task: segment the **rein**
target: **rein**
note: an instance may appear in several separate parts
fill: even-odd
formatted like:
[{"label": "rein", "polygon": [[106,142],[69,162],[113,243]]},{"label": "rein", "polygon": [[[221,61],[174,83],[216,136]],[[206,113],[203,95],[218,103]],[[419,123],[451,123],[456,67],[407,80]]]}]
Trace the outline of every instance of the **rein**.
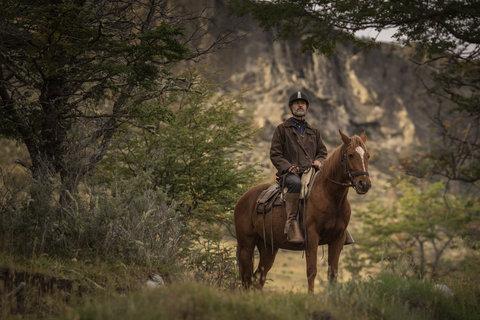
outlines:
[{"label": "rein", "polygon": [[349,167],[348,164],[347,159],[347,155],[346,153],[342,151],[341,163],[344,169],[344,171],[347,175],[349,181],[348,183],[340,182],[334,180],[328,177],[328,180],[338,185],[346,187],[351,187],[356,188],[353,179],[358,176],[369,176],[369,173],[366,171],[356,171],[352,172]]}]

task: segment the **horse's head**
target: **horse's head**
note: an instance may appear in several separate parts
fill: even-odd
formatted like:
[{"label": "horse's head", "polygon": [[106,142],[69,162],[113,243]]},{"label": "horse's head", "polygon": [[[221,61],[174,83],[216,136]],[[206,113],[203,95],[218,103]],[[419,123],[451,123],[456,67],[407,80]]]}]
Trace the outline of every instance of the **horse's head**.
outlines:
[{"label": "horse's head", "polygon": [[350,137],[339,130],[342,140],[344,144],[342,148],[342,162],[347,175],[355,190],[359,194],[363,194],[367,193],[371,186],[371,183],[368,172],[368,163],[370,155],[366,147],[367,136],[362,132],[359,136],[355,135]]}]

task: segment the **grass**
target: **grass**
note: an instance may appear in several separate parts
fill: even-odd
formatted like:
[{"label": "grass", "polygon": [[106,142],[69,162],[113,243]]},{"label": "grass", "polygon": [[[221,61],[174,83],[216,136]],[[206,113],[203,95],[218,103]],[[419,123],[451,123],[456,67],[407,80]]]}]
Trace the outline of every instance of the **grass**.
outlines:
[{"label": "grass", "polygon": [[[12,269],[16,271],[41,274],[47,276],[69,279],[83,285],[87,288],[102,288],[106,290],[121,287],[127,290],[138,288],[139,282],[145,280],[150,273],[158,273],[162,274],[162,270],[155,269],[130,265],[126,265],[122,263],[115,264],[98,261],[87,261],[89,260],[78,261],[75,259],[65,259],[53,258],[45,255],[34,258],[24,258],[0,253],[0,266]],[[171,273],[172,269],[167,271]]]},{"label": "grass", "polygon": [[[15,281],[14,288],[6,288],[0,278],[0,319],[9,318],[14,319],[18,318],[37,319],[49,318],[55,315],[64,314],[72,306],[83,302],[85,297],[96,296],[112,297],[121,292],[134,292],[139,290],[145,283],[149,274],[154,273],[163,274],[161,270],[121,264],[114,264],[97,261],[82,261],[53,258],[45,255],[29,259],[0,253],[0,267],[14,271],[18,275],[27,275],[25,286],[21,293],[23,300],[21,311],[19,309],[18,299],[13,294],[21,283]],[[72,283],[71,289],[59,289],[56,285],[60,279]],[[50,289],[46,292],[42,290],[44,282],[51,285]]]},{"label": "grass", "polygon": [[5,315],[12,318],[41,319],[57,317],[57,319],[133,319],[137,320],[152,319],[315,319],[480,319],[480,286],[478,282],[478,267],[477,260],[441,281],[453,290],[453,296],[437,290],[433,282],[384,273],[362,281],[349,281],[344,276],[338,285],[330,286],[324,281],[324,260],[319,260],[319,272],[315,295],[306,294],[306,283],[304,258],[301,252],[280,251],[264,291],[227,290],[195,282],[174,282],[158,289],[148,289],[143,286],[149,272],[162,273],[157,270],[91,261],[61,260],[43,256],[32,259],[23,259],[0,254],[0,266],[13,268],[18,270],[72,279],[84,286],[89,286],[90,290],[81,297],[70,297],[68,302],[61,293],[45,295],[38,299],[34,290],[30,293],[33,297],[26,313],[20,315],[0,313],[0,320]]},{"label": "grass", "polygon": [[[435,283],[386,273],[361,281],[344,281],[331,287],[321,279],[315,295],[306,294],[304,267],[304,259],[301,252],[280,252],[274,269],[264,291],[225,290],[196,282],[174,282],[158,289],[148,289],[144,287],[146,275],[153,270],[101,263],[93,261],[57,260],[44,256],[33,259],[20,259],[0,254],[0,265],[30,272],[72,279],[92,288],[86,295],[65,301],[65,296],[54,294],[44,296],[40,299],[33,299],[29,311],[16,318],[39,319],[56,317],[60,319],[133,319],[137,320],[150,319],[318,319],[474,319],[480,319],[480,286],[478,282],[478,266],[472,266],[470,271],[464,270],[457,275],[441,280],[453,290],[453,295],[446,294],[435,288]],[[101,289],[91,283],[97,283]]]},{"label": "grass", "polygon": [[61,318],[74,319],[206,319],[329,319],[480,319],[479,295],[462,294],[456,287],[453,296],[448,296],[436,289],[431,282],[404,278],[388,274],[381,274],[379,277],[361,282],[349,282],[328,288],[323,292],[313,295],[295,292],[249,291],[228,291],[196,283],[175,283],[159,289],[141,291],[131,295],[103,301],[91,301],[79,308],[71,310]]}]

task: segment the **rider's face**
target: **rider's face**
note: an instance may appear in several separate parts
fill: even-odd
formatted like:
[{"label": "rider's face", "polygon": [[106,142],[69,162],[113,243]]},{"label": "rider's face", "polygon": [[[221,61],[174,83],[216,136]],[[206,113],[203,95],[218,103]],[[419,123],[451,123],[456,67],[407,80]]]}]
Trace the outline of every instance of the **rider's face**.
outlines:
[{"label": "rider's face", "polygon": [[291,111],[294,116],[302,117],[306,115],[308,108],[306,101],[302,100],[295,100],[291,105]]}]

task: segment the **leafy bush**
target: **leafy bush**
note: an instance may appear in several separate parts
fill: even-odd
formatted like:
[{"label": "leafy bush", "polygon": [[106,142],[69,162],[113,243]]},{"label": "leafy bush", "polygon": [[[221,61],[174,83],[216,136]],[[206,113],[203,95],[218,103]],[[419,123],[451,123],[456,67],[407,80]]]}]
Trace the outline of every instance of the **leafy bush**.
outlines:
[{"label": "leafy bush", "polygon": [[100,197],[96,197],[93,193],[93,202],[90,222],[85,228],[83,243],[81,247],[87,248],[95,256],[142,265],[169,264],[175,262],[176,256],[182,249],[181,244],[184,234],[185,227],[174,204],[159,187],[155,187],[148,174],[116,182]]},{"label": "leafy bush", "polygon": [[219,241],[206,240],[201,242],[196,246],[200,247],[193,250],[188,258],[188,265],[194,276],[195,280],[220,287],[227,288],[236,288],[239,284],[238,274],[235,254],[233,248],[222,246]]},{"label": "leafy bush", "polygon": [[[166,192],[169,198],[175,201],[182,220],[187,228],[184,246],[186,255],[185,265],[193,272],[195,278],[212,284],[228,287],[235,286],[236,277],[235,254],[230,250],[220,246],[220,240],[231,227],[233,220],[233,208],[237,200],[246,189],[251,186],[257,174],[255,167],[245,162],[245,154],[251,147],[251,142],[255,133],[249,116],[238,101],[227,95],[216,95],[211,86],[201,83],[203,79],[193,79],[190,92],[180,92],[168,98],[164,105],[156,105],[149,108],[152,113],[143,113],[137,117],[142,119],[143,126],[125,127],[122,135],[117,137],[114,148],[101,167],[96,177],[103,183],[108,185],[115,176],[131,177],[147,172],[151,173],[152,182]],[[158,118],[168,119],[159,123]]]},{"label": "leafy bush", "polygon": [[[158,122],[155,114],[145,114],[144,122],[150,124],[147,130],[130,129],[115,142],[116,147],[102,167],[101,178],[109,179],[113,172],[127,176],[133,176],[147,170],[152,173],[155,184],[163,187],[170,198],[176,200],[191,227],[190,234],[193,239],[218,237],[219,225],[231,225],[234,204],[247,187],[251,186],[257,174],[254,166],[245,164],[245,152],[250,149],[252,139],[255,133],[250,120],[242,106],[234,99],[226,95],[220,96],[213,93],[212,87],[200,83],[201,79],[195,79],[190,92],[179,93],[170,98],[168,121]],[[159,108],[160,112],[164,113],[165,109]]]},{"label": "leafy bush", "polygon": [[[120,179],[114,182],[109,189],[90,189],[84,186],[85,190],[77,195],[71,195],[70,206],[62,206],[48,201],[51,191],[47,183],[34,182],[27,197],[9,206],[2,206],[0,228],[3,232],[2,246],[5,251],[32,256],[43,254],[62,257],[90,259],[96,259],[148,266],[166,265],[175,262],[176,256],[182,249],[180,244],[185,228],[173,203],[159,187],[155,187],[148,173],[127,179]],[[35,191],[37,201],[31,202],[31,195]]]},{"label": "leafy bush", "polygon": [[358,234],[359,260],[363,260],[365,266],[377,267],[379,262],[387,262],[388,266],[401,273],[405,271],[409,274],[414,274],[419,277],[438,277],[453,270],[446,257],[451,252],[463,245],[462,241],[472,223],[479,220],[480,204],[477,199],[458,195],[445,194],[445,186],[442,182],[417,184],[410,179],[403,179],[396,185],[398,192],[397,198],[373,202],[358,215],[362,221],[363,227],[362,232]]}]

